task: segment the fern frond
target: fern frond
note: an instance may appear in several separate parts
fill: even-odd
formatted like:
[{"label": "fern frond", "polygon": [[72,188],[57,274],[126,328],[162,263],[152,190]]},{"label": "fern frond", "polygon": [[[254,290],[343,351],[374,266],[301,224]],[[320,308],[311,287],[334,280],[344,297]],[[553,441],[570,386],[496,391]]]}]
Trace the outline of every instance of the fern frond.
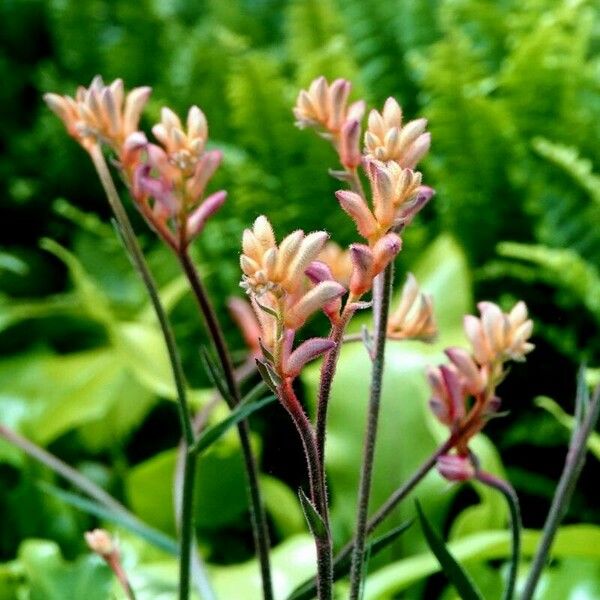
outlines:
[{"label": "fern frond", "polygon": [[553,143],[545,138],[537,137],[532,142],[534,148],[540,155],[561,168],[572,177],[575,182],[587,193],[594,202],[600,206],[600,176],[593,173],[593,169],[591,161],[580,156],[577,148],[560,144]]},{"label": "fern frond", "polygon": [[555,249],[540,245],[519,244],[512,242],[503,242],[498,245],[498,253],[503,257],[515,259],[539,266],[539,279],[559,289],[566,291],[573,298],[585,306],[598,322],[600,322],[600,274],[596,268],[572,250],[566,249]]}]

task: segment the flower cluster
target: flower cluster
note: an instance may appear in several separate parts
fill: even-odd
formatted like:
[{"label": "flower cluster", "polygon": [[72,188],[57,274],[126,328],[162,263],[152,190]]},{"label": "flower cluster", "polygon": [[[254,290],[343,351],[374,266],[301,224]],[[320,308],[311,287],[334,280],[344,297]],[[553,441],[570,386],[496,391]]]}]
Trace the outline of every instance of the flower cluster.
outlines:
[{"label": "flower cluster", "polygon": [[44,99],[48,106],[63,122],[69,134],[87,150],[99,143],[104,143],[110,146],[115,152],[120,153],[129,137],[137,132],[140,116],[151,92],[150,87],[139,87],[125,94],[122,79],[117,79],[107,87],[100,76],[96,76],[87,89],[80,85],[74,98],[50,93],[44,94]]},{"label": "flower cluster", "polygon": [[249,295],[260,325],[263,354],[269,360],[270,366],[279,378],[294,378],[303,364],[333,347],[330,341],[317,338],[306,341],[292,352],[292,345],[295,333],[316,311],[329,309],[346,292],[345,288],[331,277],[316,280],[313,286],[307,272],[314,262],[316,270],[325,264],[315,262],[329,236],[324,232],[314,232],[306,235],[300,230],[291,233],[278,246],[272,228],[266,217],[260,216],[256,220],[252,229],[245,229],[243,236],[240,262],[243,275],[240,285]]},{"label": "flower cluster", "polygon": [[510,360],[521,361],[534,347],[528,340],[532,332],[533,324],[528,317],[526,305],[519,301],[509,313],[505,313],[496,305],[490,302],[483,302],[478,305],[480,318],[470,315],[465,317],[464,328],[472,347],[470,352],[456,347],[445,349],[451,363],[428,369],[427,375],[432,391],[430,406],[439,421],[450,429],[456,453],[443,455],[438,461],[438,471],[449,480],[464,480],[472,477],[475,472],[469,454],[468,443],[500,409],[500,400],[495,393],[496,387],[502,380],[505,374],[504,364]]},{"label": "flower cluster", "polygon": [[392,161],[405,169],[414,169],[419,160],[428,152],[431,141],[430,133],[426,132],[427,120],[422,118],[402,124],[403,117],[401,108],[396,100],[390,97],[386,101],[381,113],[376,110],[371,111],[368,118],[368,127],[364,138],[366,155],[367,159],[387,162]]},{"label": "flower cluster", "polygon": [[161,122],[153,126],[152,131],[159,144],[149,143],[145,134],[139,130],[140,116],[151,92],[150,87],[139,87],[125,94],[122,80],[118,79],[106,86],[101,77],[96,76],[88,89],[80,87],[74,97],[46,94],[44,98],[49,106],[63,121],[69,133],[89,152],[103,145],[107,146],[115,155],[122,174],[140,211],[150,226],[175,250],[184,249],[202,230],[208,218],[216,212],[226,199],[226,192],[220,191],[205,197],[206,186],[221,162],[221,152],[206,150],[208,131],[206,117],[198,107],[194,106],[189,109],[185,128],[177,115],[168,108],[161,109]]}]

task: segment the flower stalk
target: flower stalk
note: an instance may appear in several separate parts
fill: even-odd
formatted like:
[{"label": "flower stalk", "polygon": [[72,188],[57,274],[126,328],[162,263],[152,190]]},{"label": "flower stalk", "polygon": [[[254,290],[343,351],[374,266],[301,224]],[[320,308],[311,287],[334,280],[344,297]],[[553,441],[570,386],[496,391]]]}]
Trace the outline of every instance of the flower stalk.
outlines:
[{"label": "flower stalk", "polygon": [[514,489],[509,482],[496,477],[489,473],[477,469],[475,477],[478,481],[500,492],[505,498],[509,507],[511,532],[512,536],[512,553],[507,582],[503,596],[503,600],[511,600],[514,595],[520,557],[520,547],[521,531],[522,527],[518,497]]},{"label": "flower stalk", "polygon": [[587,449],[587,442],[595,427],[600,413],[600,385],[594,392],[581,421],[574,431],[569,446],[564,468],[551,505],[544,527],[542,537],[532,561],[532,565],[525,584],[521,599],[526,600],[532,599],[551,550],[553,541],[559,526],[566,513],[578,479],[584,466]]},{"label": "flower stalk", "polygon": [[383,286],[379,307],[375,308],[379,316],[376,333],[369,405],[359,488],[357,517],[350,580],[350,600],[359,600],[363,575],[364,558],[367,535],[367,523],[376,438],[378,425],[384,368],[385,356],[386,333],[393,278],[393,261],[384,269]]}]

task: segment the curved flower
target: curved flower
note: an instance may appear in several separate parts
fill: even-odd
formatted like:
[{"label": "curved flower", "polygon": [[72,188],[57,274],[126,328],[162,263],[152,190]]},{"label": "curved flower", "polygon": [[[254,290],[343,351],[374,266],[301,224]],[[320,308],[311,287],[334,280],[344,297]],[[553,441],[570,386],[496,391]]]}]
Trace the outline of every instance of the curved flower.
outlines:
[{"label": "curved flower", "polygon": [[430,134],[425,131],[428,122],[422,118],[411,121],[403,125],[403,118],[402,111],[398,103],[394,98],[390,97],[386,101],[381,113],[376,110],[370,111],[368,119],[368,128],[364,136],[366,158],[385,162],[393,161],[403,168],[413,169],[421,158],[428,152],[431,140]]}]

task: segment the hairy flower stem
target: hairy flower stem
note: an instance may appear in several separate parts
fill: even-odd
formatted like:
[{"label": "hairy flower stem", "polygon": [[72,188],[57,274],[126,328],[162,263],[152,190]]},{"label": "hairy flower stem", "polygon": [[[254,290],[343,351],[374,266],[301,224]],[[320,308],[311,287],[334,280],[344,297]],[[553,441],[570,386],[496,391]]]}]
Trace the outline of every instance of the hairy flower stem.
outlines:
[{"label": "hairy flower stem", "polygon": [[393,261],[385,269],[383,279],[383,287],[379,305],[374,307],[377,318],[376,334],[370,395],[363,455],[360,477],[356,530],[350,579],[350,600],[358,600],[360,595],[367,533],[367,522],[373,466],[381,397],[385,357],[386,332],[393,277]]},{"label": "hairy flower stem", "polygon": [[[268,528],[265,511],[260,492],[258,468],[252,450],[250,439],[250,432],[247,422],[243,420],[237,427],[245,465],[249,498],[250,515],[255,545],[261,571],[264,600],[272,600],[273,596],[269,553],[270,545]],[[219,360],[229,393],[229,397],[225,399],[231,409],[240,402],[241,398],[229,350],[215,312],[187,249],[178,252],[178,258],[192,289]]]},{"label": "hairy flower stem", "polygon": [[497,490],[504,495],[507,501],[510,513],[512,538],[512,554],[507,584],[503,596],[503,600],[510,600],[513,598],[515,587],[520,556],[520,538],[522,525],[521,520],[519,503],[517,495],[514,489],[508,482],[498,478],[491,474],[483,471],[478,471],[475,478],[482,483]]},{"label": "hairy flower stem", "polygon": [[[117,222],[127,250],[147,289],[166,344],[177,393],[179,416],[186,446],[190,448],[194,443],[191,414],[187,400],[184,374],[174,336],[159,296],[158,288],[149,268],[134,232],[131,223],[118,194],[101,149],[99,145],[95,145],[89,152]],[[185,600],[189,599],[191,546],[193,542],[194,522],[193,495],[196,459],[192,453],[186,453],[186,463],[184,469],[184,480],[182,498],[182,520],[180,546],[179,599]]]},{"label": "hairy flower stem", "polygon": [[290,381],[286,378],[278,389],[280,400],[292,418],[300,436],[305,454],[308,470],[311,500],[323,521],[325,533],[322,537],[314,533],[317,556],[317,587],[319,600],[332,600],[333,579],[332,542],[329,526],[329,515],[327,497],[325,491],[324,472],[321,468],[316,436],[310,421],[295,394]]},{"label": "hairy flower stem", "polygon": [[587,407],[586,414],[574,431],[570,442],[564,468],[551,505],[544,527],[542,536],[533,559],[531,568],[527,578],[521,600],[531,600],[548,557],[558,528],[566,513],[578,479],[584,466],[587,449],[587,442],[597,423],[600,411],[600,387],[599,385]]},{"label": "hairy flower stem", "polygon": [[348,323],[355,311],[353,309],[346,307],[339,319],[332,327],[329,337],[336,344],[333,348],[327,352],[322,362],[317,406],[316,427],[316,437],[320,468],[323,473],[325,473],[325,447],[327,420],[327,414],[330,395],[332,384],[341,350],[343,343],[344,332]]}]

